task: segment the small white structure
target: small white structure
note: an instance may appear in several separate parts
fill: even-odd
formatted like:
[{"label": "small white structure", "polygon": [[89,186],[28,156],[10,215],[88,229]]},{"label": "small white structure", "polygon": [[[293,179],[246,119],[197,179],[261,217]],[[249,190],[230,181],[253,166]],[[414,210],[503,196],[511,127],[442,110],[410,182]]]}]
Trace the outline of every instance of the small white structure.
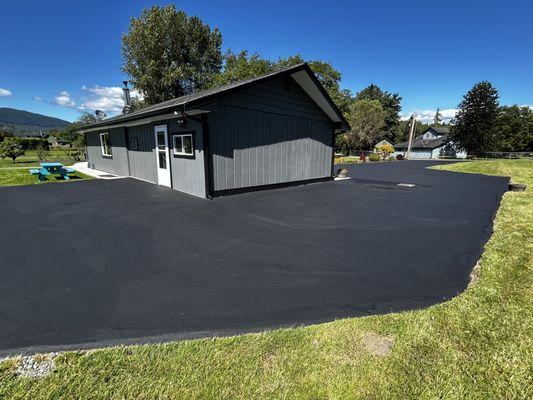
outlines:
[{"label": "small white structure", "polygon": [[[427,159],[450,158],[458,158],[463,159],[467,156],[466,152],[456,148],[453,143],[448,138],[449,128],[445,127],[430,127],[420,135],[414,138],[412,144],[410,158],[413,159]],[[398,144],[394,145],[396,152],[392,154],[395,158],[399,154],[403,155],[407,152],[408,142],[403,142]]]}]

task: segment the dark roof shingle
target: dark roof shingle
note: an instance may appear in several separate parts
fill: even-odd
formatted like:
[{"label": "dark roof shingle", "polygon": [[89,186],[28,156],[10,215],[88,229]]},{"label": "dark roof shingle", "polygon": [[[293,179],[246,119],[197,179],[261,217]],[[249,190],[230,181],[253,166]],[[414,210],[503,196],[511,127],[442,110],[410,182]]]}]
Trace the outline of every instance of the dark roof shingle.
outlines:
[{"label": "dark roof shingle", "polygon": [[[180,106],[184,106],[191,103],[199,101],[206,101],[213,97],[223,93],[239,89],[246,86],[264,81],[279,75],[289,74],[302,70],[308,70],[315,80],[317,80],[307,63],[301,63],[296,65],[275,71],[256,77],[216,87],[186,95],[143,108],[139,110],[127,114],[123,114],[112,117],[81,127],[80,130],[102,126],[112,123],[118,123],[122,121],[132,120],[146,116],[156,114],[166,110],[170,112]],[[324,90],[323,93],[327,98],[333,108],[343,122],[347,124],[343,116]]]},{"label": "dark roof shingle", "polygon": [[[434,149],[442,146],[448,142],[448,136],[446,135],[433,139],[423,139],[421,135],[414,138],[411,149]],[[408,142],[403,142],[395,145],[394,146],[395,149],[408,149]]]}]

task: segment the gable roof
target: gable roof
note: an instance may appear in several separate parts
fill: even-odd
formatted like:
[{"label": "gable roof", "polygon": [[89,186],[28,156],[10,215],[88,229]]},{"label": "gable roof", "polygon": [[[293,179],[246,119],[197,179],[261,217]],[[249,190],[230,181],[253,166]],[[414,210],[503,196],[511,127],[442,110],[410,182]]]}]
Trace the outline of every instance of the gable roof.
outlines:
[{"label": "gable roof", "polygon": [[180,110],[212,100],[223,95],[235,92],[254,85],[285,76],[291,76],[332,121],[338,123],[341,128],[346,130],[349,129],[349,125],[333,101],[310,68],[307,63],[302,63],[297,65],[272,72],[253,78],[232,83],[183,96],[143,108],[137,111],[108,118],[79,128],[81,132],[104,126],[117,125],[124,122],[156,115]]},{"label": "gable roof", "polygon": [[[442,146],[447,143],[448,139],[448,135],[444,135],[434,139],[423,139],[422,135],[418,135],[420,136],[415,137],[412,144],[411,149],[434,149]],[[395,149],[408,149],[408,142],[403,142],[395,145],[394,146]]]},{"label": "gable roof", "polygon": [[430,127],[423,133],[425,133],[431,130],[432,131],[433,131],[439,135],[444,135],[449,134],[449,128],[447,127]]},{"label": "gable roof", "polygon": [[382,139],[373,146],[375,147],[381,144],[386,143],[392,146],[393,146],[392,142],[385,138],[383,139]]},{"label": "gable roof", "polygon": [[34,131],[30,132],[17,131],[19,132],[14,132],[12,133],[14,137],[23,138],[47,138],[49,134],[46,132],[38,132]]}]

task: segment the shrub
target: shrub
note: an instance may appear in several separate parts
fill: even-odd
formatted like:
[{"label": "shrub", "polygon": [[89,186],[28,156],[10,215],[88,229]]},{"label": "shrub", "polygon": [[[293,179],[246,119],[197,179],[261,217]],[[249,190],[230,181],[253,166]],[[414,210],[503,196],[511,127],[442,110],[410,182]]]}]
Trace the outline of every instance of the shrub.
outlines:
[{"label": "shrub", "polygon": [[5,138],[0,144],[0,158],[9,158],[13,160],[13,164],[19,156],[24,155],[25,151],[19,141],[14,138]]},{"label": "shrub", "polygon": [[404,160],[404,156],[403,154],[399,154],[396,156],[396,160]]},{"label": "shrub", "polygon": [[44,146],[39,146],[37,149],[37,156],[39,161],[41,162],[46,161],[49,153],[48,154],[48,149]]},{"label": "shrub", "polygon": [[377,154],[374,153],[370,154],[368,158],[369,158],[369,160],[374,162],[376,161],[380,161],[380,156]]},{"label": "shrub", "polygon": [[393,153],[394,152],[394,148],[390,145],[388,144],[384,144],[376,148],[376,152],[381,155],[382,159],[385,160],[389,154]]},{"label": "shrub", "polygon": [[334,162],[336,164],[353,164],[358,162],[358,160],[354,157],[335,157]]},{"label": "shrub", "polygon": [[395,159],[395,157],[391,156],[388,158],[388,161],[394,161]]},{"label": "shrub", "polygon": [[17,138],[16,140],[19,142],[23,149],[24,150],[37,150],[42,147],[48,150],[49,148],[49,144],[47,140],[43,138]]}]

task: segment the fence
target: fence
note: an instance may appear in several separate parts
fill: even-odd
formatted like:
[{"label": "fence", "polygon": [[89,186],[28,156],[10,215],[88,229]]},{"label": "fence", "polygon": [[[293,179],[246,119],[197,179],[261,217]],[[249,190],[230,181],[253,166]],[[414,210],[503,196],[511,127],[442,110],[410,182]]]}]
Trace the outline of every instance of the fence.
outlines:
[{"label": "fence", "polygon": [[479,156],[477,157],[478,159],[483,158],[487,159],[489,158],[510,159],[529,158],[533,158],[533,152],[488,152],[483,156]]},{"label": "fence", "polygon": [[351,156],[359,157],[363,152],[366,155],[373,153],[373,149],[362,150],[358,149],[336,149],[335,151],[335,155],[337,156],[348,157],[353,157]]}]

